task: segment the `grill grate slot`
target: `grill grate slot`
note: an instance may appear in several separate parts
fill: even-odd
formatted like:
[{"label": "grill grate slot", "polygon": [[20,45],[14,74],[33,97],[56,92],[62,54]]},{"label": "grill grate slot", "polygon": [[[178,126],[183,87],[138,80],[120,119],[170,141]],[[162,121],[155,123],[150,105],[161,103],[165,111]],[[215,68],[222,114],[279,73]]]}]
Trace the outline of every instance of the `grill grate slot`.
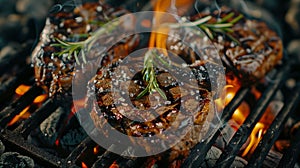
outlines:
[{"label": "grill grate slot", "polygon": [[40,165],[51,168],[52,167],[61,167],[61,163],[63,163],[64,159],[59,158],[29,143],[22,137],[20,135],[18,132],[12,132],[8,130],[6,130],[0,134],[1,139],[5,145],[7,147],[32,158]]},{"label": "grill grate slot", "polygon": [[[87,151],[87,148],[91,149],[95,146],[98,145],[90,138],[88,137],[80,143],[69,155],[66,159],[66,167],[69,167],[73,165],[74,166],[78,160],[84,153],[85,152]],[[104,149],[103,149],[101,153],[104,153]]]},{"label": "grill grate slot", "polygon": [[298,85],[298,86],[295,90],[295,95],[286,102],[289,104],[286,104],[276,117],[274,121],[272,123],[270,127],[267,131],[263,137],[263,138],[255,150],[250,159],[248,163],[247,167],[261,167],[264,160],[272,146],[275,142],[283,128],[284,124],[287,120],[289,116],[294,110],[298,104],[300,97],[300,85]]},{"label": "grill grate slot", "polygon": [[15,131],[20,130],[20,132],[24,138],[28,137],[28,136],[33,129],[37,127],[48,117],[58,108],[58,104],[55,98],[54,100],[48,99],[44,104],[31,115],[31,117],[24,121]]},{"label": "grill grate slot", "polygon": [[237,131],[229,143],[225,148],[225,150],[217,161],[217,167],[229,167],[232,163],[233,162],[235,157],[238,153],[243,144],[244,144],[251,133],[255,125],[259,120],[265,111],[268,105],[272,98],[275,94],[277,90],[283,82],[285,77],[286,77],[289,70],[289,65],[285,65],[278,73],[274,81],[271,86],[269,86],[258,101],[255,107],[248,116],[243,124]]},{"label": "grill grate slot", "polygon": [[0,91],[0,102],[3,102],[7,100],[7,97],[9,97],[13,96],[15,90],[21,83],[22,82],[27,80],[31,78],[32,78],[33,74],[32,69],[30,66],[31,65],[27,65],[19,71],[16,75],[12,77],[8,80],[1,84]]},{"label": "grill grate slot", "polygon": [[[183,164],[183,167],[199,167],[204,160],[207,153],[212,146],[215,142],[218,137],[221,133],[222,129],[224,129],[225,125],[221,125],[214,134],[205,141],[202,143],[197,144],[192,150],[189,156]],[[221,123],[225,123],[226,122],[230,119],[234,112],[236,110],[243,100],[248,92],[249,92],[249,88],[241,88],[237,93],[230,103],[226,106],[223,112],[224,115],[221,118]]]},{"label": "grill grate slot", "polygon": [[39,86],[34,85],[21,97],[15,101],[9,106],[2,110],[0,113],[1,120],[0,121],[0,126],[1,128],[5,128],[9,122],[25,108],[32,103],[35,98],[43,92],[42,88],[38,87]]}]

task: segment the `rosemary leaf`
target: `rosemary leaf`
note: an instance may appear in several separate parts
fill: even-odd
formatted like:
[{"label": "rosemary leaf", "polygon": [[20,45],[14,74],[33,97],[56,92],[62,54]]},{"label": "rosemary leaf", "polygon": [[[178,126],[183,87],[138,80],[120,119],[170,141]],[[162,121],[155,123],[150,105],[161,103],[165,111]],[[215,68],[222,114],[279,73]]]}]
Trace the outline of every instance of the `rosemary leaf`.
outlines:
[{"label": "rosemary leaf", "polygon": [[216,23],[223,23],[227,21],[234,16],[234,12],[232,12],[230,13],[224,17],[219,21]]}]

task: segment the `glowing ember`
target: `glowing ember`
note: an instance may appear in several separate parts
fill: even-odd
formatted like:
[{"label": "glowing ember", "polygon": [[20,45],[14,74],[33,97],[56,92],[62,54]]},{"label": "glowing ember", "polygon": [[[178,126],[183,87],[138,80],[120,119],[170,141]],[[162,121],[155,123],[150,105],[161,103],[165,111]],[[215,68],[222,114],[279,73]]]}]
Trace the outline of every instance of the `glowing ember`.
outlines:
[{"label": "glowing ember", "polygon": [[82,161],[81,166],[83,168],[88,168],[88,166],[83,162]]},{"label": "glowing ember", "polygon": [[[8,126],[10,126],[17,122],[18,120],[22,119],[26,119],[32,114],[27,110],[31,107],[29,106],[24,109],[17,115],[8,123]],[[25,94],[30,88],[30,86],[22,84],[18,87],[17,87],[15,91],[16,95],[21,96]],[[38,96],[34,99],[33,104],[39,104],[44,102],[48,97],[48,95],[47,94],[43,94]]]},{"label": "glowing ember", "polygon": [[21,84],[15,91],[16,94],[20,96],[25,94],[30,88],[30,86],[25,85]]},{"label": "glowing ember", "polygon": [[118,164],[116,162],[115,160],[109,168],[119,168]]},{"label": "glowing ember", "polygon": [[[22,84],[15,90],[15,93],[19,96],[21,96],[25,94],[30,88],[30,86]],[[43,94],[41,95],[36,97],[33,102],[34,103],[36,104],[44,102],[48,97],[48,96],[47,94]]]},{"label": "glowing ember", "polygon": [[232,118],[238,125],[242,125],[246,118],[250,112],[250,108],[248,104],[246,102],[242,102],[240,106],[236,109],[232,117]]},{"label": "glowing ember", "polygon": [[59,139],[56,139],[55,144],[57,146],[59,146]]},{"label": "glowing ember", "polygon": [[[30,86],[24,85],[23,84],[18,87],[17,88],[15,91],[15,92],[18,96],[22,96],[23,95],[30,89]],[[48,97],[48,96],[47,94],[43,94],[39,96],[34,99],[33,103],[37,103],[36,104],[44,102]]]},{"label": "glowing ember", "polygon": [[97,146],[93,148],[93,153],[96,154],[99,152],[99,146]]},{"label": "glowing ember", "polygon": [[34,103],[36,104],[44,102],[48,97],[48,95],[47,94],[43,94],[41,95],[36,97],[33,102]]},{"label": "glowing ember", "polygon": [[24,111],[22,111],[11,120],[7,125],[7,126],[11,126],[19,120],[21,119],[25,119],[29,117],[30,115],[29,111],[28,113],[29,106],[28,106],[24,109],[22,110]]}]

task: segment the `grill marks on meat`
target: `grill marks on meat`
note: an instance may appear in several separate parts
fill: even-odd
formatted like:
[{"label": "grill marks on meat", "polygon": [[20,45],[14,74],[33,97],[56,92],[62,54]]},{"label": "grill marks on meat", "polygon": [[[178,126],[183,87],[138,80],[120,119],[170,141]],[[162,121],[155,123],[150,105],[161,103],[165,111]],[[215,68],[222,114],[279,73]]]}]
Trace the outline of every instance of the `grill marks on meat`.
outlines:
[{"label": "grill marks on meat", "polygon": [[[156,92],[146,95],[139,99],[136,99],[137,95],[144,90],[147,84],[142,79],[142,75],[143,55],[136,58],[135,63],[128,67],[122,67],[122,64],[127,61],[126,59],[119,62],[108,67],[104,67],[100,69],[94,79],[90,81],[89,95],[96,95],[97,102],[93,105],[99,107],[99,109],[92,107],[90,115],[97,129],[102,132],[106,132],[107,125],[111,125],[115,129],[131,137],[147,137],[156,135],[161,136],[162,140],[153,142],[153,145],[163,145],[161,141],[166,138],[173,139],[172,142],[180,141],[172,148],[168,158],[171,161],[180,157],[185,158],[189,153],[191,148],[199,142],[205,135],[207,131],[209,123],[214,115],[211,99],[212,95],[210,91],[210,85],[199,85],[207,82],[207,78],[195,78],[195,73],[200,73],[207,74],[206,70],[200,65],[192,67],[191,73],[185,73],[179,68],[173,67],[178,76],[185,75],[193,82],[197,82],[197,88],[191,89],[188,81],[182,83],[175,77],[168,72],[160,69],[156,69],[157,80],[160,87],[168,97],[168,100],[165,100]],[[164,136],[163,132],[167,130],[175,134],[177,132],[188,128],[192,124],[191,130],[187,131],[183,138],[179,140],[176,136]],[[152,150],[151,147],[131,139],[135,143],[145,147],[146,150]],[[117,69],[121,67],[123,68],[122,74],[127,74],[123,77],[118,77],[118,73]],[[94,103],[88,102],[89,106]],[[122,83],[120,86],[118,83]]]},{"label": "grill marks on meat", "polygon": [[[250,84],[255,82],[262,78],[281,60],[283,53],[283,45],[281,40],[277,33],[269,28],[267,24],[261,21],[244,17],[232,27],[233,32],[229,32],[228,34],[238,40],[240,42],[240,46],[223,34],[217,34],[212,41],[213,45],[207,37],[199,38],[198,34],[192,32],[187,29],[171,29],[169,33],[169,37],[167,40],[168,49],[178,54],[182,57],[186,57],[190,55],[196,55],[188,45],[182,43],[182,39],[178,38],[179,34],[187,34],[184,36],[180,36],[186,38],[185,40],[196,50],[201,53],[207,47],[216,47],[222,60],[228,71],[232,71],[239,77],[243,84]],[[190,18],[192,22],[208,15],[212,15],[214,17],[208,23],[215,23],[220,16],[222,18],[231,12],[235,12],[235,16],[239,16],[239,13],[230,9],[224,8],[221,13],[217,11],[208,14],[206,13],[200,13]],[[191,39],[198,37],[197,43]],[[200,59],[195,56],[191,57],[193,60]],[[207,57],[211,57],[208,54]],[[201,58],[205,60],[205,57]]]},{"label": "grill marks on meat", "polygon": [[[86,3],[76,8],[71,12],[66,12],[62,11],[52,14],[47,18],[45,27],[40,37],[40,40],[33,53],[32,60],[35,70],[35,75],[37,83],[42,86],[45,90],[49,92],[49,96],[52,97],[58,93],[64,95],[70,95],[72,78],[74,74],[75,66],[75,62],[74,55],[64,55],[60,57],[54,54],[60,51],[60,48],[51,46],[51,44],[56,43],[55,38],[65,41],[74,42],[85,40],[87,37],[81,35],[87,35],[101,27],[101,24],[106,23],[115,18],[128,13],[126,10],[119,8],[113,8],[100,2],[98,3]],[[105,51],[98,51],[91,59],[101,55],[108,58],[101,65],[105,65],[111,62],[116,61],[115,57],[124,57],[137,45],[138,41],[137,36],[131,36],[125,37],[118,44],[113,46],[105,53],[102,53]],[[106,41],[101,41],[101,45],[102,49],[109,46],[110,42],[108,38]],[[100,65],[87,65],[85,68],[93,68]],[[113,38],[121,38],[119,37],[110,37]],[[92,52],[88,55],[91,56]]]}]

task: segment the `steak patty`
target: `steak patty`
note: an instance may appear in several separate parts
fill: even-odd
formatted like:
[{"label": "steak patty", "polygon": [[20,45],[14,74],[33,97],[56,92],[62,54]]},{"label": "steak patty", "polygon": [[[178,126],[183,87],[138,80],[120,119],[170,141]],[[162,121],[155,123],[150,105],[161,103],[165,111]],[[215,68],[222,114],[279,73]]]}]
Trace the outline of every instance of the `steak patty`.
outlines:
[{"label": "steak patty", "polygon": [[[207,132],[212,119],[214,115],[214,108],[212,104],[212,96],[210,80],[204,64],[195,64],[189,67],[187,71],[180,67],[172,66],[172,71],[156,68],[155,73],[159,88],[167,95],[167,100],[164,100],[158,92],[146,95],[138,99],[137,97],[147,86],[147,82],[143,81],[142,72],[145,55],[141,54],[130,59],[125,58],[107,67],[103,67],[99,69],[96,76],[90,81],[87,108],[97,130],[104,133],[116,130],[128,136],[129,140],[133,143],[144,147],[147,152],[151,153],[154,148],[166,145],[163,141],[167,139],[172,142],[177,142],[171,149],[168,158],[170,162],[178,159],[187,157],[192,147],[205,138]],[[136,141],[130,137],[150,137],[155,135],[162,136],[157,140],[152,142]],[[167,130],[177,135],[162,135]],[[96,102],[91,102],[94,94],[96,98]],[[180,138],[182,130],[185,134]]]},{"label": "steak patty", "polygon": [[[218,51],[223,63],[226,68],[227,72],[234,72],[244,85],[252,84],[263,78],[273,67],[279,63],[283,55],[283,46],[282,41],[275,31],[270,28],[265,22],[254,19],[250,19],[245,16],[232,26],[232,32],[227,32],[227,36],[221,33],[216,33],[212,41],[207,37],[199,38],[199,34],[195,33],[187,28],[174,28],[169,31],[169,35],[167,41],[167,49],[179,55],[184,58],[190,57],[189,62],[199,59],[204,60],[210,57],[208,54],[206,57],[200,58],[194,53],[195,50],[201,53],[204,53],[208,47],[216,47]],[[213,18],[207,23],[216,23],[219,18],[223,18],[230,13],[234,13],[234,17],[237,17],[240,13],[234,10],[227,8],[222,8],[222,10],[215,11],[211,13],[200,13],[189,18],[189,20],[194,21],[198,20],[206,16],[211,15]],[[231,39],[235,39],[239,42],[237,43]],[[178,37],[185,37],[184,40]],[[228,20],[229,23],[232,20]]]},{"label": "steak patty", "polygon": [[[39,43],[37,45],[32,55],[32,61],[34,66],[36,82],[48,92],[50,97],[52,97],[58,93],[61,95],[71,95],[71,84],[75,69],[75,60],[74,55],[63,54],[61,57],[54,53],[59,53],[62,49],[59,47],[51,45],[59,43],[56,39],[68,42],[76,42],[84,40],[104,24],[122,15],[130,13],[122,8],[113,8],[99,1],[99,3],[89,2],[77,7],[71,12],[58,11],[60,12],[50,14],[46,21],[46,24],[41,34]],[[99,56],[107,58],[106,62],[102,62],[102,66],[108,64],[112,61],[116,61],[115,56],[116,58],[127,56],[130,51],[137,45],[138,39],[136,35],[132,36],[124,37],[119,43],[114,45],[106,53],[100,51],[95,55],[93,57]],[[112,37],[105,40],[106,41],[101,41],[101,47],[107,47],[104,45],[109,45],[111,38],[115,38],[119,39],[121,37]],[[85,69],[97,67],[100,65],[86,65]],[[91,60],[88,64],[93,64]],[[113,31],[118,31],[118,27],[117,29]]]}]

